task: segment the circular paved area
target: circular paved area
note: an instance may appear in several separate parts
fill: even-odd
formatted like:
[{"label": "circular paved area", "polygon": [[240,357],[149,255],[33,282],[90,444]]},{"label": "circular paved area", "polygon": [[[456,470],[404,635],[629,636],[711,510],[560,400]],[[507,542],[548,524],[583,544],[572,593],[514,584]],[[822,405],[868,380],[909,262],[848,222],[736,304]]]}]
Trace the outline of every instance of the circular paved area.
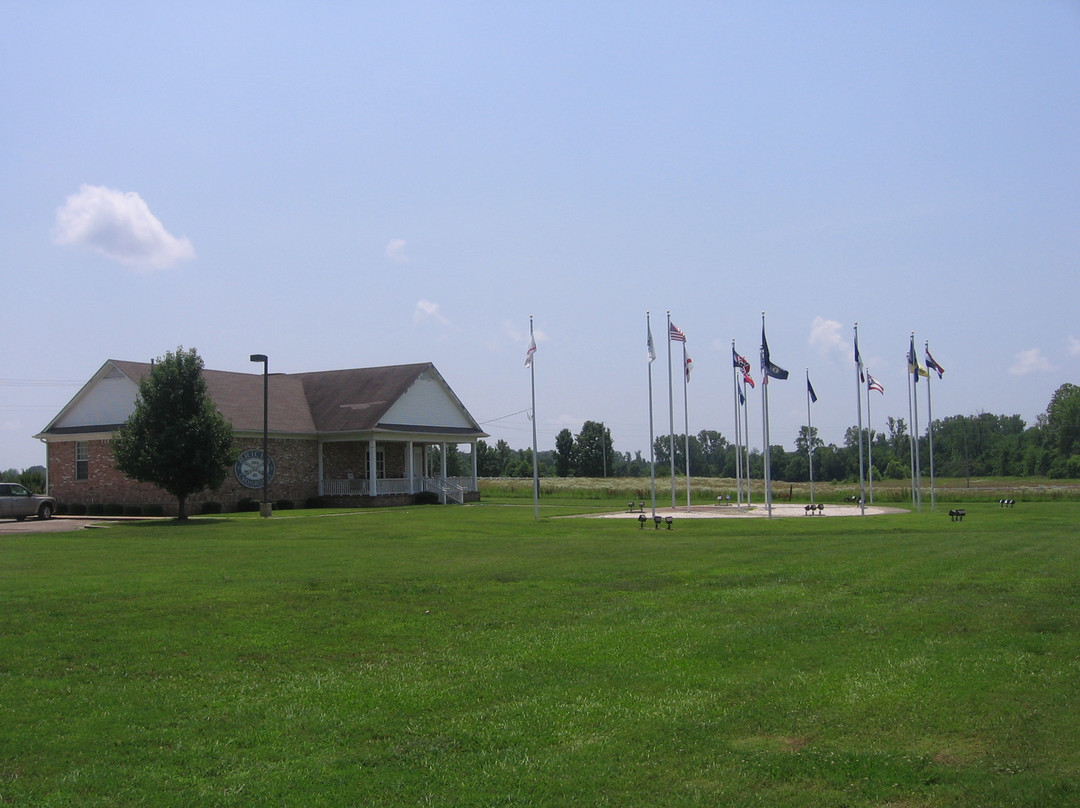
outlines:
[{"label": "circular paved area", "polygon": [[[725,505],[701,505],[693,506],[688,510],[686,506],[657,508],[656,515],[663,517],[671,516],[675,519],[726,518],[760,518],[769,516],[768,510],[764,504],[752,504],[748,506]],[[811,516],[807,511],[805,504],[773,503],[772,510],[772,517],[795,517],[810,518],[856,516],[863,515],[860,507],[855,504],[826,504],[822,511],[817,511]],[[906,509],[869,505],[865,509],[865,515],[879,515],[889,513],[906,513]],[[602,514],[598,518],[621,518],[638,519],[640,512],[625,512]],[[645,514],[648,519],[652,516],[652,510],[646,502]]]}]

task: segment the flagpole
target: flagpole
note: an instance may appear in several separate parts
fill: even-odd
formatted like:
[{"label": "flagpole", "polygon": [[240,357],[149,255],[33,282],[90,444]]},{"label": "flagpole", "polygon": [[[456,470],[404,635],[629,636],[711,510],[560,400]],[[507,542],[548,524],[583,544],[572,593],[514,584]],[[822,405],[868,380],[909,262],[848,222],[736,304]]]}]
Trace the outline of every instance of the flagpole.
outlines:
[{"label": "flagpole", "polygon": [[765,347],[765,312],[762,311],[762,331],[761,362],[763,391],[762,396],[764,455],[764,495],[768,518],[772,517],[771,465],[769,442],[768,383],[769,374],[766,366]]},{"label": "flagpole", "polygon": [[873,430],[872,431],[871,399],[869,386],[871,377],[868,368],[866,372],[867,396],[866,402],[867,420],[867,474],[869,489],[868,493],[870,505],[874,505],[874,500],[872,478],[873,473],[872,456]]},{"label": "flagpole", "polygon": [[908,369],[906,385],[907,389],[909,409],[909,476],[911,484],[912,503],[913,507],[917,507],[916,497],[915,474],[915,448],[913,440],[914,420],[912,406],[912,389],[913,387],[911,365],[911,355],[909,351],[907,358]]},{"label": "flagpole", "polygon": [[691,511],[691,479],[689,445],[688,412],[688,392],[689,370],[687,351],[685,341],[682,346],[683,359],[684,405],[684,445],[687,501],[687,511]]},{"label": "flagpole", "polygon": [[[532,420],[533,468],[534,487],[534,520],[538,520],[539,484],[537,447],[537,436],[535,402],[535,364],[532,358],[535,354],[535,347],[533,347],[533,351],[530,355],[530,364]],[[530,314],[530,346],[535,346],[535,342],[533,326],[533,316]]]},{"label": "flagpole", "polygon": [[742,404],[744,424],[742,433],[743,441],[743,453],[746,494],[746,505],[749,511],[751,504],[751,488],[749,462],[749,449],[748,442],[749,438],[748,419],[748,411],[749,407],[748,402],[745,397],[745,378],[742,385],[743,398]]},{"label": "flagpole", "polygon": [[655,354],[653,338],[651,332],[651,325],[650,312],[647,310],[647,340],[649,403],[649,438],[650,460],[651,497],[652,517],[656,517],[656,490],[655,467],[654,428],[652,363],[655,359]]},{"label": "flagpole", "polygon": [[858,324],[857,321],[854,325],[854,338],[856,365],[857,411],[857,420],[859,451],[860,503],[860,514],[864,516],[866,495],[865,488],[865,471],[863,441],[862,410],[862,402],[861,391],[863,372],[861,357],[858,347]]},{"label": "flagpole", "polygon": [[[928,430],[929,448],[930,483],[931,493],[931,511],[935,510],[936,503],[935,482],[934,456],[933,449],[933,423],[932,414],[931,383],[931,377],[928,372],[927,377],[928,422],[927,425]],[[929,357],[928,339],[925,343],[925,350]]]},{"label": "flagpole", "polygon": [[917,511],[921,514],[921,474],[918,417],[917,387],[919,374],[919,365],[914,348],[914,332],[912,332],[910,352],[912,369],[913,387],[913,394],[912,399],[914,418],[913,440],[915,449],[914,456],[914,466],[915,474],[913,482],[917,493],[916,499]]},{"label": "flagpole", "polygon": [[808,369],[806,367],[806,378],[807,386],[806,390],[807,412],[807,446],[811,504],[815,504],[814,491],[813,462],[812,463],[813,448],[811,406],[810,383]]},{"label": "flagpole", "polygon": [[739,398],[738,375],[735,359],[737,355],[735,349],[735,342],[733,338],[732,347],[733,396],[735,419],[735,453],[737,488],[737,506],[742,507],[742,469],[740,444],[741,440],[740,407]]},{"label": "flagpole", "polygon": [[670,311],[667,311],[667,344],[668,366],[669,412],[669,458],[670,472],[671,506],[673,510],[676,506],[676,496],[674,433],[673,387],[671,341],[671,324]]}]

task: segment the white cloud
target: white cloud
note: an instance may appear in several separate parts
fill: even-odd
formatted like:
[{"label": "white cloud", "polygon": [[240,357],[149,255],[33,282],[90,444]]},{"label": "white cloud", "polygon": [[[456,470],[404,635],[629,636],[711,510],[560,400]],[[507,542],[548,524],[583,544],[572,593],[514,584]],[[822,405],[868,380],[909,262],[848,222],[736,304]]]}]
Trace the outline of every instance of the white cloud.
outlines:
[{"label": "white cloud", "polygon": [[64,205],[57,209],[54,240],[56,244],[82,247],[129,265],[153,268],[165,268],[195,257],[194,249],[188,238],[176,238],[168,232],[137,193],[83,184],[78,193],[68,197]]},{"label": "white cloud", "polygon": [[399,264],[404,264],[408,263],[408,258],[405,253],[406,241],[403,239],[392,239],[387,245],[385,249],[385,255],[391,262]]},{"label": "white cloud", "polygon": [[1068,339],[1067,351],[1070,356],[1076,356],[1080,355],[1080,340],[1071,336]]},{"label": "white cloud", "polygon": [[431,320],[442,325],[447,325],[450,321],[440,313],[440,304],[422,299],[417,302],[413,315],[413,319],[414,323],[419,323]]},{"label": "white cloud", "polygon": [[816,316],[812,322],[809,341],[811,346],[817,349],[822,355],[835,351],[846,351],[846,343],[841,333],[842,326],[839,322]]},{"label": "white cloud", "polygon": [[514,342],[520,342],[522,339],[522,333],[519,329],[515,327],[514,322],[510,320],[503,320],[503,333]]},{"label": "white cloud", "polygon": [[1035,372],[1048,371],[1053,369],[1051,364],[1047,358],[1043,355],[1039,349],[1033,348],[1018,353],[1009,372],[1014,375],[1026,375]]},{"label": "white cloud", "polygon": [[[528,345],[529,341],[529,331],[517,327],[513,321],[509,320],[504,320],[503,325],[504,334],[513,341]],[[532,331],[538,345],[548,340],[546,333],[534,327]]]}]

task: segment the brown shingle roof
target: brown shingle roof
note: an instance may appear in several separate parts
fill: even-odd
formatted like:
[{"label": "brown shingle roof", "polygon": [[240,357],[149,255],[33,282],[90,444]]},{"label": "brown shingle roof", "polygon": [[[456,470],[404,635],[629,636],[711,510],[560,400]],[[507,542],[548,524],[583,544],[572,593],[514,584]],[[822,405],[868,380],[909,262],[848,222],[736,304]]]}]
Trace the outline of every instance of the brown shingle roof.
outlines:
[{"label": "brown shingle roof", "polygon": [[[235,431],[262,431],[263,415],[263,383],[262,374],[239,373],[204,369],[203,374],[211,398],[224,417],[232,423]],[[270,374],[268,378],[268,419],[274,432],[303,433],[315,432],[315,428],[301,383],[296,378],[281,374]],[[138,383],[150,372],[152,365],[147,363],[111,360],[112,364]]]},{"label": "brown shingle roof", "polygon": [[[271,433],[310,434],[369,432],[381,426],[420,433],[437,432],[455,435],[482,437],[486,435],[465,412],[475,428],[436,424],[417,426],[380,425],[380,419],[426,371],[441,379],[431,362],[414,364],[290,374],[270,374],[268,378],[268,417]],[[240,432],[261,432],[263,423],[263,378],[261,373],[243,373],[203,369],[209,395],[225,418]],[[107,364],[115,367],[138,384],[151,370],[151,363],[110,360]],[[446,387],[448,395],[456,401],[456,396]]]},{"label": "brown shingle roof", "polygon": [[341,432],[368,431],[375,428],[383,415],[409,388],[431,364],[415,364],[295,374],[302,384],[315,426],[321,432]]}]

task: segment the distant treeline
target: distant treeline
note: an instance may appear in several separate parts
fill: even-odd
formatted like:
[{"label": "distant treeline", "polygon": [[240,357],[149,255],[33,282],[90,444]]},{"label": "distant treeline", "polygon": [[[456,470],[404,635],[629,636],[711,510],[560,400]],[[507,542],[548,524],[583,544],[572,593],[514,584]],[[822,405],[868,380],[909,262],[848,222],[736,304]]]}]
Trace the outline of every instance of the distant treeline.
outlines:
[{"label": "distant treeline", "polygon": [[[940,477],[1043,476],[1054,478],[1080,478],[1080,387],[1065,383],[1055,393],[1048,407],[1029,427],[1019,415],[955,415],[932,421],[934,472]],[[565,428],[556,436],[555,449],[538,452],[539,475],[547,477],[648,477],[650,460],[639,451],[633,454],[614,451],[611,431],[600,422],[586,421],[577,435]],[[843,445],[823,444],[815,430],[803,426],[796,437],[794,451],[773,445],[770,450],[771,476],[777,481],[802,482],[810,479],[808,443],[813,445],[813,479],[833,482],[859,479],[859,430],[854,425],[846,430]],[[691,475],[706,477],[736,477],[736,452],[733,443],[716,430],[703,430],[693,436],[676,435],[674,445],[676,474],[684,474],[688,444]],[[911,436],[906,420],[889,417],[884,431],[863,430],[864,462],[878,479],[902,479],[911,475]],[[477,468],[480,477],[530,477],[533,472],[531,449],[514,450],[502,439],[492,446],[481,440],[477,444]],[[471,473],[469,456],[450,446],[447,457],[449,473],[454,477]],[[669,468],[670,440],[666,434],[654,440],[654,454],[658,468]],[[924,474],[929,471],[930,437],[926,432],[919,436],[919,456]],[[759,479],[764,471],[761,451],[752,449],[749,457],[750,475]]]},{"label": "distant treeline", "polygon": [[28,489],[37,493],[43,493],[45,489],[46,475],[46,469],[42,466],[34,466],[22,471],[19,471],[13,468],[0,472],[0,481],[20,483]]}]

